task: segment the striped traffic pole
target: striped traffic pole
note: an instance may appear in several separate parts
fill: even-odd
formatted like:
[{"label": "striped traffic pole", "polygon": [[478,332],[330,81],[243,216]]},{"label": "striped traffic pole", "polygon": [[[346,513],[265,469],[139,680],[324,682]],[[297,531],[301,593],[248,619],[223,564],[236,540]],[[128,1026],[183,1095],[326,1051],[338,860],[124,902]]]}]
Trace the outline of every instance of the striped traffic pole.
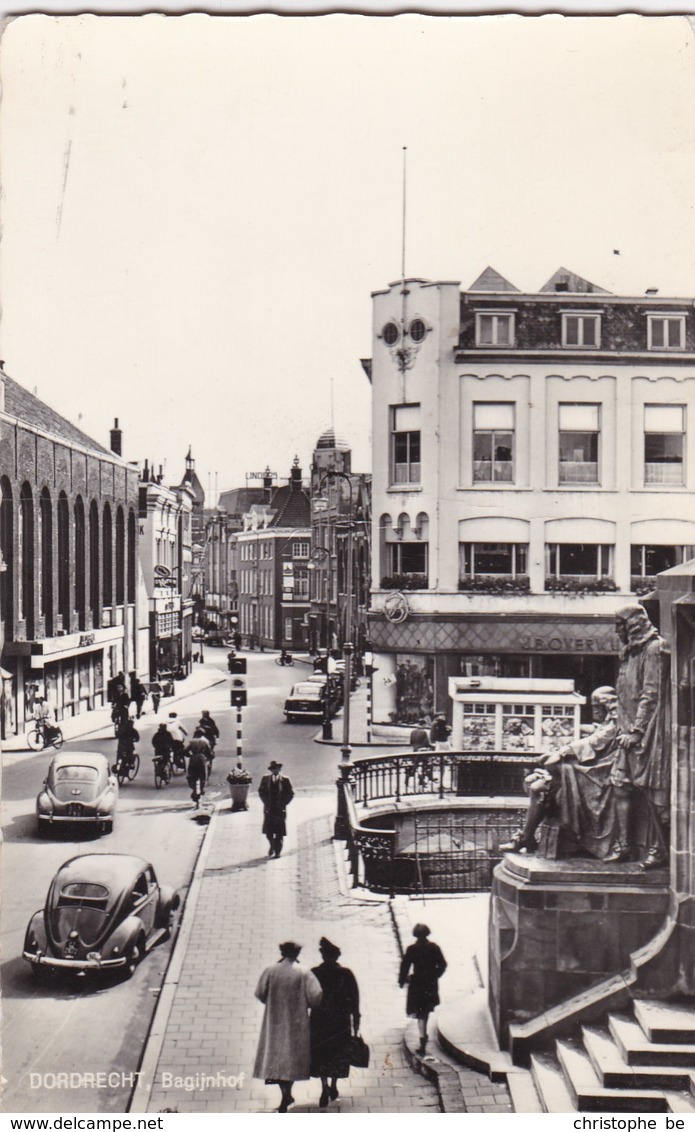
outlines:
[{"label": "striped traffic pole", "polygon": [[367,743],[371,743],[372,739],[372,675],[370,670],[367,683],[367,703],[366,707],[367,723]]},{"label": "striped traffic pole", "polygon": [[241,706],[237,706],[237,716],[236,723],[237,727],[236,734],[236,752],[237,760],[242,760],[242,710]]}]

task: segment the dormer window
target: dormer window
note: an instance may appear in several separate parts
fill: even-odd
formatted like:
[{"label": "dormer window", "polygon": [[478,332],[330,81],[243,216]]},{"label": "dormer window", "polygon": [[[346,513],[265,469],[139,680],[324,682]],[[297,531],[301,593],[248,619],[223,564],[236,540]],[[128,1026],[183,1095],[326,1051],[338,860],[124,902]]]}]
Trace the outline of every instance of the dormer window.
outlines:
[{"label": "dormer window", "polygon": [[566,347],[572,347],[589,349],[600,347],[600,314],[584,314],[562,313],[562,345]]},{"label": "dormer window", "polygon": [[514,313],[494,312],[484,313],[476,312],[476,346],[500,346],[509,347],[514,344]]},{"label": "dormer window", "polygon": [[647,319],[648,335],[648,348],[658,350],[683,350],[685,343],[685,315],[653,315],[649,314]]}]

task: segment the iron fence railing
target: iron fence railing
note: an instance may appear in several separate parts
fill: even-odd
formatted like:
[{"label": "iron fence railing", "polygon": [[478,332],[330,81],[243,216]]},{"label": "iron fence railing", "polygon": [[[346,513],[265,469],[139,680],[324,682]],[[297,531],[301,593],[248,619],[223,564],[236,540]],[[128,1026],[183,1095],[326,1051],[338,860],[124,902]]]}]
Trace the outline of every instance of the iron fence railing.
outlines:
[{"label": "iron fence railing", "polygon": [[[347,848],[354,885],[363,885],[376,892],[395,893],[486,891],[491,887],[493,869],[503,856],[499,846],[510,840],[522,821],[525,808],[523,777],[534,764],[534,756],[503,753],[447,752],[420,752],[372,757],[356,761],[344,790],[347,813]],[[414,796],[430,797],[428,809],[406,808],[378,818],[360,817],[357,807],[367,808],[371,801],[392,799],[397,803]],[[479,804],[447,810],[447,801],[466,796]],[[519,806],[489,802],[485,799],[519,797]],[[441,807],[431,807],[432,796],[441,800]]]}]

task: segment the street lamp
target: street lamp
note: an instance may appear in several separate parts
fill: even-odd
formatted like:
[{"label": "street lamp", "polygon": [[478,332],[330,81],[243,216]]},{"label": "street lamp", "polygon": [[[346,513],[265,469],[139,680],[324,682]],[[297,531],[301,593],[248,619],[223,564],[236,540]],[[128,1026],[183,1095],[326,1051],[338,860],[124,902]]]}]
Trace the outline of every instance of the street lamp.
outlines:
[{"label": "street lamp", "polygon": [[335,839],[346,839],[348,830],[348,818],[346,796],[347,783],[352,769],[350,743],[350,699],[352,656],[354,649],[351,639],[352,631],[353,549],[353,487],[351,478],[347,473],[329,469],[320,479],[318,489],[320,495],[325,483],[343,479],[347,484],[349,492],[349,508],[347,525],[347,555],[345,624],[343,646],[344,669],[343,674],[343,741],[341,751],[340,778],[338,782],[338,802],[334,833]]}]

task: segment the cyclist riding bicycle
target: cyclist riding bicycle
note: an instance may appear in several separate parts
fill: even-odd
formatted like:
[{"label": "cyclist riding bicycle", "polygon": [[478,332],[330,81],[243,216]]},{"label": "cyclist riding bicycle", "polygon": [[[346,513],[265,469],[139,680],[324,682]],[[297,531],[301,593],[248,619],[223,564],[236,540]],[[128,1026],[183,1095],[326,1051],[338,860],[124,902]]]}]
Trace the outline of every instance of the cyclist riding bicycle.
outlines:
[{"label": "cyclist riding bicycle", "polygon": [[206,779],[210,777],[214,755],[213,749],[207,737],[201,728],[196,728],[193,738],[189,744],[186,752],[189,757],[200,752],[205,760],[206,768]]},{"label": "cyclist riding bicycle", "polygon": [[201,730],[208,741],[213,752],[219,737],[219,730],[214,720],[211,716],[209,711],[204,710],[200,719],[197,725],[197,730]]},{"label": "cyclist riding bicycle", "polygon": [[135,748],[135,744],[139,739],[139,734],[131,720],[128,718],[119,725],[117,740],[118,738],[117,753],[117,765],[131,766],[133,762],[133,757]]},{"label": "cyclist riding bicycle", "polygon": [[208,760],[204,749],[210,750],[209,745],[203,736],[193,738],[188,748],[189,761],[187,771],[187,780],[190,788],[193,801],[198,805],[198,800],[205,792],[205,785],[208,773]]},{"label": "cyclist riding bicycle", "polygon": [[177,712],[170,712],[168,721],[165,726],[170,737],[173,757],[175,764],[181,768],[185,767],[184,746],[187,735],[187,731],[178,720]]},{"label": "cyclist riding bicycle", "polygon": [[281,650],[279,660],[280,665],[283,666],[287,665],[290,666],[293,664],[293,659],[292,654],[287,652],[287,650],[283,647]]},{"label": "cyclist riding bicycle", "polygon": [[165,723],[161,723],[155,732],[152,737],[152,744],[154,751],[154,756],[163,758],[167,761],[171,761],[172,749],[172,742]]}]

